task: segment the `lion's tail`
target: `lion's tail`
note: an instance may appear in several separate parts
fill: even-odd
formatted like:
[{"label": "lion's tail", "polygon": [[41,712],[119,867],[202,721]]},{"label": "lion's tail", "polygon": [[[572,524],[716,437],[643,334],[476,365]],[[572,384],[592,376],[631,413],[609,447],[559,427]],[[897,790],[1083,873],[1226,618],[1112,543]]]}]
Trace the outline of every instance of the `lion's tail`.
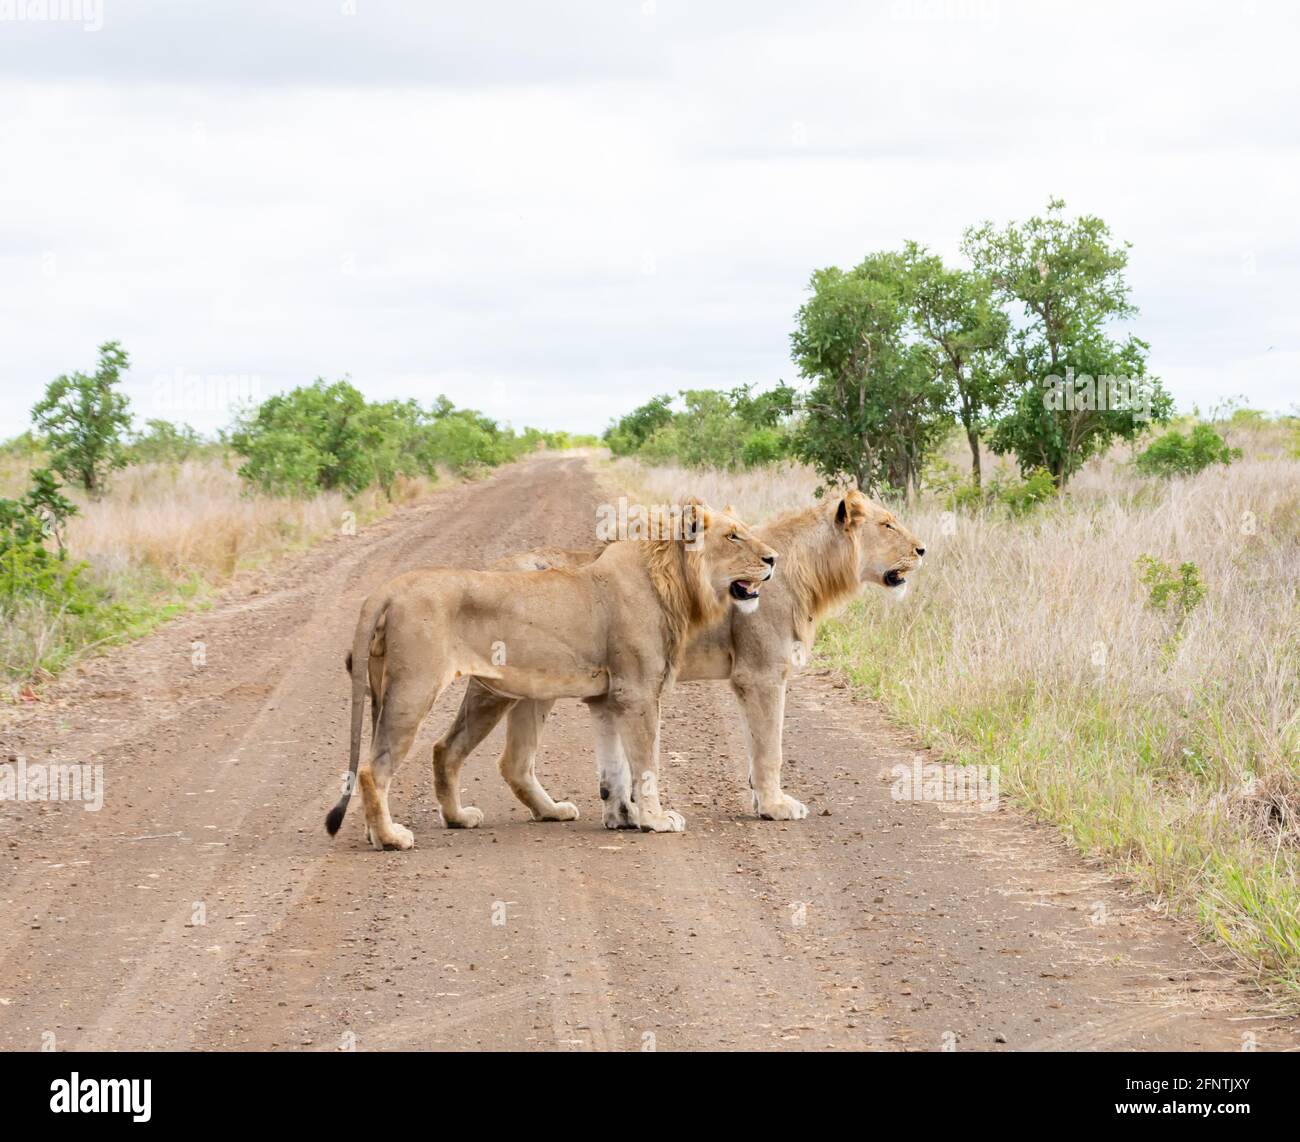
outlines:
[{"label": "lion's tail", "polygon": [[[358,620],[352,648],[346,660],[352,683],[349,771],[341,798],[328,814],[325,823],[326,830],[333,837],[341,827],[356,781],[360,759],[362,731],[368,682],[370,649],[377,630],[386,616],[390,600],[383,596],[375,606],[368,600]],[[378,703],[381,696],[371,693],[371,703]]]}]

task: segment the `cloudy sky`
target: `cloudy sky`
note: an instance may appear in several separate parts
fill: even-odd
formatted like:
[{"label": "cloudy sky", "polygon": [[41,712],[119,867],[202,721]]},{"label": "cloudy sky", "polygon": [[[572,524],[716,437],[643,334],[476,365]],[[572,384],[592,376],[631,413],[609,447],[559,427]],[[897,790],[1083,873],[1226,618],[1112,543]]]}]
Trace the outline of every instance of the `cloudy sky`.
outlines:
[{"label": "cloudy sky", "polygon": [[229,421],[232,401],[346,374],[371,397],[448,397],[514,423],[591,430],[659,391],[795,379],[787,339],[811,270],[915,239],[955,259],[965,225],[1023,218],[1057,195],[1130,241],[1136,332],[1152,343],[1152,365],[1184,407],[1236,394],[1276,411],[1300,402],[1300,22],[1295,4],[1260,1],[1082,4],[1000,0],[882,0],[878,3],[648,2],[425,4],[395,0],[101,0],[49,0],[76,19],[40,20],[35,0],[0,0],[0,437],[21,431],[45,383],[60,372],[92,367],[98,342],[119,338],[134,359],[129,388],[138,416],[168,416],[209,431]]}]

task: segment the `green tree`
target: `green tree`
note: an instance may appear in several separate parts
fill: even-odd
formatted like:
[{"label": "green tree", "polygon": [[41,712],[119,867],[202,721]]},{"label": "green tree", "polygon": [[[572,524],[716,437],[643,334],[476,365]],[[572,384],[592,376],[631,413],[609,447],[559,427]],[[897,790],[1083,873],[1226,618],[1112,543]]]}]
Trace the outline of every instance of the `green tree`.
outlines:
[{"label": "green tree", "polygon": [[993,282],[980,274],[946,267],[941,259],[914,243],[907,243],[904,255],[910,317],[918,334],[933,349],[941,376],[954,394],[957,414],[971,450],[972,482],[978,490],[982,482],[980,447],[982,433],[1004,401],[1009,380],[1005,352],[1010,322],[993,297]]},{"label": "green tree", "polygon": [[92,375],[77,372],[59,376],[47,386],[45,396],[32,410],[34,425],[43,434],[50,453],[50,467],[65,479],[78,485],[96,498],[103,493],[108,473],[125,465],[126,456],[123,439],[131,424],[127,398],[118,388],[122,375],[129,367],[129,357],[115,340],[99,346],[99,364]]},{"label": "green tree", "polygon": [[370,402],[346,380],[329,383],[319,378],[314,384],[274,396],[240,418],[229,435],[230,444],[245,460],[239,475],[272,494],[309,495],[321,490],[339,489],[353,494],[376,484],[390,497],[398,475],[435,475],[439,464],[464,472],[516,459],[528,446],[528,440],[474,410],[456,409],[446,397],[440,395],[426,412],[415,400]]},{"label": "green tree", "polygon": [[653,398],[616,421],[607,428],[602,438],[609,447],[614,455],[629,455],[637,452],[656,431],[670,422],[673,416],[671,409],[672,397],[665,394]]},{"label": "green tree", "polygon": [[732,390],[729,395],[741,432],[739,460],[742,465],[749,468],[765,466],[786,458],[790,453],[792,442],[788,425],[797,404],[797,391],[782,380],[772,389],[754,394],[752,385],[745,385]]},{"label": "green tree", "polygon": [[674,420],[677,432],[679,460],[687,467],[732,470],[740,466],[744,431],[727,393],[715,390],[689,390],[682,393],[686,410]]},{"label": "green tree", "polygon": [[771,389],[754,394],[752,384],[739,386],[728,394],[736,415],[748,429],[776,429],[794,413],[798,393],[794,388],[781,381]]},{"label": "green tree", "polygon": [[233,449],[246,458],[239,471],[240,476],[275,494],[307,495],[319,490],[340,489],[357,493],[373,480],[374,467],[365,450],[364,396],[346,380],[329,383],[320,378],[310,386],[299,387],[286,394],[272,396],[238,420],[230,438]]},{"label": "green tree", "polygon": [[863,491],[901,490],[911,494],[917,487],[926,455],[932,451],[947,426],[948,393],[931,348],[908,340],[910,322],[903,257],[878,252],[847,273],[835,267],[815,271],[810,282],[811,296],[800,309],[791,339],[793,355],[802,375],[814,383],[802,402],[804,416],[795,435],[794,450],[831,482],[850,476]]},{"label": "green tree", "polygon": [[[998,230],[990,222],[967,230],[962,245],[976,272],[991,281],[999,299],[1022,308],[1024,322],[1014,331],[1008,363],[1015,391],[1011,407],[998,421],[988,441],[996,453],[1014,452],[1023,473],[1041,466],[1063,487],[1089,457],[1105,450],[1116,439],[1134,439],[1151,420],[1167,420],[1173,403],[1158,381],[1146,374],[1147,343],[1131,335],[1118,342],[1107,334],[1111,323],[1136,316],[1125,277],[1129,243],[1115,243],[1106,224],[1095,216],[1066,219],[1063,200],[1051,200],[1044,215]],[[1122,381],[1124,396],[1115,403]]]},{"label": "green tree", "polygon": [[520,438],[497,425],[495,421],[472,410],[453,410],[435,419],[422,430],[420,453],[431,473],[434,466],[441,463],[460,473],[471,472],[509,461],[520,453]]}]

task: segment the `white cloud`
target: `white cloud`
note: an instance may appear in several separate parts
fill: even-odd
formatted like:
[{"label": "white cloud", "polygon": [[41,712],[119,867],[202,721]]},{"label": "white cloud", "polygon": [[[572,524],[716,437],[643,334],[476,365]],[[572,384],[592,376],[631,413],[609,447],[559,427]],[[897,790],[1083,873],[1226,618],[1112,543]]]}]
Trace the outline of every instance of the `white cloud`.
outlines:
[{"label": "white cloud", "polygon": [[1293,203],[1297,172],[1296,16],[1283,4],[1063,7],[992,0],[901,0],[876,6],[700,6],[520,5],[511,16],[438,12],[362,0],[353,18],[328,5],[105,5],[103,31],[0,23],[0,148],[9,177],[0,182],[0,435],[20,431],[44,383],[61,371],[91,366],[98,341],[119,337],[135,359],[131,390],[141,415],[166,414],[211,430],[229,419],[229,408],[175,393],[268,391],[345,373],[372,396],[447,396],[518,424],[593,429],[657,391],[795,377],[787,355],[790,326],[811,269],[914,238],[954,257],[965,224],[1024,217],[1058,194],[1134,243],[1130,277],[1153,364],[1185,405],[1239,392],[1263,408],[1294,403],[1300,230]]}]

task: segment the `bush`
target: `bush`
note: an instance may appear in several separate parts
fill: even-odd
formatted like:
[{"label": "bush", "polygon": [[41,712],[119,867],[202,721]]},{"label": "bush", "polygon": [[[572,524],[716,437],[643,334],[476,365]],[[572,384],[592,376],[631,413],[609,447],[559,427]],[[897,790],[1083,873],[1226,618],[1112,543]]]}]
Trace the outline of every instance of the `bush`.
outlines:
[{"label": "bush", "polygon": [[754,430],[742,443],[741,458],[745,467],[752,468],[774,463],[784,458],[788,452],[787,438],[775,428],[764,427]]},{"label": "bush", "polygon": [[43,440],[30,431],[26,431],[0,444],[0,457],[9,458],[26,461],[30,461],[43,452],[47,446]]},{"label": "bush", "polygon": [[1058,490],[1055,480],[1050,472],[1040,467],[1031,470],[1027,476],[1020,480],[1002,484],[995,484],[994,491],[999,500],[1006,505],[1012,516],[1023,517],[1055,496]]},{"label": "bush", "polygon": [[641,446],[635,453],[641,459],[648,463],[668,465],[676,462],[682,449],[677,426],[671,422],[658,428]]},{"label": "bush", "polygon": [[1169,478],[1195,474],[1214,464],[1228,464],[1242,456],[1241,449],[1229,447],[1216,430],[1208,424],[1196,425],[1187,436],[1175,429],[1160,436],[1135,460],[1137,470],[1144,475]]},{"label": "bush", "polygon": [[279,495],[305,496],[336,489],[352,494],[376,484],[390,497],[397,476],[435,476],[439,464],[462,474],[508,462],[541,443],[559,442],[562,436],[530,430],[521,436],[473,410],[456,409],[445,397],[439,397],[427,412],[414,400],[369,403],[346,379],[329,384],[319,379],[312,385],[270,398],[238,421],[230,435],[231,446],[246,459],[238,473],[262,490]]},{"label": "bush", "polygon": [[362,414],[366,404],[361,393],[345,380],[329,384],[320,379],[312,385],[270,398],[237,424],[230,437],[233,448],[246,458],[239,475],[272,494],[307,495],[315,490],[341,489],[357,493],[371,482],[373,470],[364,453]]},{"label": "bush", "polygon": [[672,412],[670,396],[659,396],[608,427],[603,438],[615,456],[634,455],[651,464],[679,464],[690,468],[734,471],[743,467],[755,467],[785,459],[791,451],[786,421],[791,413],[794,392],[784,385],[753,397],[747,385],[728,392],[713,390],[682,391],[683,411]]},{"label": "bush", "polygon": [[180,463],[198,456],[207,445],[200,434],[187,424],[177,425],[163,419],[148,419],[144,431],[135,435],[128,449],[128,461],[132,463]]},{"label": "bush", "polygon": [[1194,562],[1183,562],[1175,573],[1168,563],[1149,555],[1139,557],[1140,580],[1149,590],[1147,605],[1153,609],[1172,613],[1181,621],[1205,598],[1205,588],[1201,580],[1199,569]]},{"label": "bush", "polygon": [[1166,562],[1149,555],[1142,555],[1137,561],[1141,583],[1148,588],[1147,606],[1166,615],[1166,629],[1161,651],[1166,664],[1172,658],[1182,638],[1185,624],[1192,611],[1202,602],[1207,592],[1195,562],[1182,562],[1176,572]]},{"label": "bush", "polygon": [[672,418],[670,407],[673,397],[661,394],[621,418],[607,429],[602,438],[615,456],[631,455],[639,451],[658,429],[668,424]]},{"label": "bush", "polygon": [[495,424],[471,412],[452,412],[424,428],[419,450],[425,461],[425,470],[431,473],[436,464],[441,463],[462,474],[484,467],[492,466],[514,458],[516,451],[509,440],[503,439]]},{"label": "bush", "polygon": [[931,463],[926,472],[926,485],[946,496],[949,509],[974,509],[996,505],[1004,506],[1011,516],[1019,518],[1027,515],[1037,507],[1053,499],[1059,490],[1050,472],[1042,468],[1033,469],[1023,478],[1007,474],[1004,468],[996,469],[982,486],[977,486],[947,461],[937,460]]},{"label": "bush", "polygon": [[[31,474],[32,486],[20,500],[0,498],[0,612],[7,617],[15,607],[31,600],[39,600],[72,613],[84,613],[93,605],[93,598],[79,580],[86,565],[69,561],[63,543],[63,525],[78,509],[61,495],[60,486],[51,471],[39,468]],[[46,544],[52,538],[58,551],[53,553]]]}]

